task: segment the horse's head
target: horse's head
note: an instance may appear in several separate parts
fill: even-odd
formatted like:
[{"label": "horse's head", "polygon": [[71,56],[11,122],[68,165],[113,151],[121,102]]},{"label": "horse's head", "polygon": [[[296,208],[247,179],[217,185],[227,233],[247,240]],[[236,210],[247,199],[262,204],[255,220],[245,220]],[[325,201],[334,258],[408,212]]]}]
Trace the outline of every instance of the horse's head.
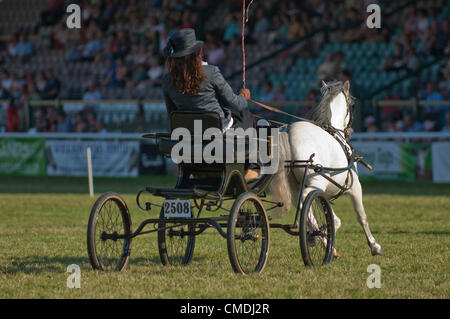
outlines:
[{"label": "horse's head", "polygon": [[313,111],[312,119],[322,125],[333,128],[344,133],[347,140],[350,139],[353,132],[351,127],[353,119],[353,98],[350,93],[350,82],[348,81],[343,83],[339,81],[328,83],[322,82],[323,85],[321,89],[322,95],[322,99],[320,103]]}]

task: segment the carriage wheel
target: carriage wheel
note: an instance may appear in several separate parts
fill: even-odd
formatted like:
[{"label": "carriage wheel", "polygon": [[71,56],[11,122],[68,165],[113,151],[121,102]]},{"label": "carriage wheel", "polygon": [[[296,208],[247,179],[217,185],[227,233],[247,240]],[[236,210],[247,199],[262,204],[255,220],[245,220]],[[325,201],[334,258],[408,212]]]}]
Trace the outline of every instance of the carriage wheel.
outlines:
[{"label": "carriage wheel", "polygon": [[[186,265],[190,263],[193,255],[195,244],[195,236],[193,236],[182,234],[185,232],[194,230],[194,226],[182,224],[178,226],[174,223],[165,223],[163,220],[165,219],[163,209],[161,209],[160,216],[160,221],[158,224],[158,246],[160,258],[163,265],[178,265],[176,264]],[[164,229],[166,227],[170,227],[172,228]]]},{"label": "carriage wheel", "polygon": [[314,190],[308,194],[303,204],[300,222],[300,246],[303,260],[306,266],[316,266],[331,263],[333,256],[333,251],[335,235],[335,231],[332,211],[329,203],[324,193],[319,190]]},{"label": "carriage wheel", "polygon": [[87,245],[90,262],[93,268],[109,271],[120,271],[124,269],[128,262],[131,245],[131,238],[119,239],[112,238],[106,236],[123,235],[129,236],[131,233],[131,221],[128,209],[123,199],[116,193],[109,192],[100,196],[95,203],[92,208],[88,224],[87,239]]},{"label": "carriage wheel", "polygon": [[232,206],[228,222],[227,231],[227,239],[228,253],[233,270],[237,273],[246,274],[254,272],[261,273],[266,264],[268,256],[270,239],[269,230],[269,221],[264,207],[261,201],[255,193],[247,192],[238,197]]}]

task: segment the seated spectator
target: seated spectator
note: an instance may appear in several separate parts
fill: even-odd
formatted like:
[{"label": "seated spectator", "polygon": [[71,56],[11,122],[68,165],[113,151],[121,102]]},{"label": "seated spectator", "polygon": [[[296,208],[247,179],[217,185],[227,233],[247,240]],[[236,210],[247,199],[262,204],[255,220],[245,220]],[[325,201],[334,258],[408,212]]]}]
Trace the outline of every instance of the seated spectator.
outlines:
[{"label": "seated spectator", "polygon": [[298,41],[298,40],[306,35],[306,31],[303,24],[300,21],[300,17],[297,15],[292,15],[290,19],[289,31],[287,37],[290,43],[294,42]]},{"label": "seated spectator", "polygon": [[157,16],[153,16],[151,19],[151,32],[154,33],[162,33],[165,28],[165,27],[164,23],[160,22],[159,18]]},{"label": "seated spectator", "polygon": [[312,101],[317,102],[320,97],[320,92],[314,88],[310,88],[306,96],[306,101]]},{"label": "seated spectator", "polygon": [[442,73],[443,77],[443,81],[439,84],[442,88],[445,93],[444,96],[445,99],[448,100],[450,99],[450,60],[447,65],[443,70]]},{"label": "seated spectator", "polygon": [[10,100],[7,107],[6,116],[6,131],[9,132],[15,132],[19,131],[19,116],[18,107],[14,104],[13,100]]},{"label": "seated spectator", "polygon": [[417,22],[417,29],[418,37],[420,41],[423,41],[426,35],[426,33],[429,27],[429,20],[427,15],[427,11],[425,9],[421,9],[418,11]]},{"label": "seated spectator", "polygon": [[192,17],[194,14],[189,10],[187,11],[185,11],[182,16],[182,23],[180,27],[183,28],[195,28],[195,23],[194,25]]},{"label": "seated spectator", "polygon": [[85,113],[82,111],[81,111],[77,113],[76,117],[75,132],[79,133],[88,132],[88,126],[87,122],[85,118]]},{"label": "seated spectator", "polygon": [[407,21],[406,22],[404,28],[404,32],[406,36],[415,36],[417,33],[418,24],[417,11],[415,7],[412,7],[409,12]]},{"label": "seated spectator", "polygon": [[431,120],[425,120],[424,123],[424,131],[426,132],[430,132],[437,131],[437,125],[435,121]]},{"label": "seated spectator", "polygon": [[92,81],[91,81],[88,86],[88,88],[87,90],[84,94],[82,99],[84,100],[82,101],[98,101],[102,99],[102,96],[100,92],[97,88],[97,86],[96,82]]},{"label": "seated spectator", "polygon": [[12,97],[8,90],[7,90],[4,88],[0,86],[0,100],[6,100],[11,98]]},{"label": "seated spectator", "polygon": [[138,48],[138,51],[133,60],[133,64],[138,65],[145,65],[148,61],[151,56],[151,52],[153,52],[153,49],[150,45],[150,48],[147,48],[145,44],[141,44]]},{"label": "seated spectator", "polygon": [[370,133],[374,133],[378,131],[378,129],[376,125],[376,121],[374,116],[372,115],[365,117],[364,123],[366,132]]},{"label": "seated spectator", "polygon": [[417,56],[413,47],[412,46],[408,46],[406,51],[406,55],[403,61],[404,65],[404,69],[405,69],[408,71],[416,71],[420,66],[420,62]]},{"label": "seated spectator", "polygon": [[256,14],[256,22],[253,29],[253,35],[256,39],[257,38],[267,32],[269,28],[269,22],[266,17],[266,15],[263,9],[262,8],[258,8]]},{"label": "seated spectator", "polygon": [[33,55],[33,43],[28,39],[28,35],[23,33],[20,37],[20,41],[17,45],[17,57],[21,60],[23,61],[28,59],[29,57]]},{"label": "seated spectator", "polygon": [[402,120],[398,120],[395,122],[395,126],[394,131],[397,132],[404,132],[405,130],[405,126],[403,121]]},{"label": "seated spectator", "polygon": [[347,13],[346,17],[344,21],[344,30],[342,34],[342,40],[348,42],[355,41],[359,40],[362,34],[362,32],[366,26],[362,23],[359,12],[355,8],[351,8]]},{"label": "seated spectator", "polygon": [[133,69],[131,79],[133,83],[133,86],[137,86],[145,81],[148,77],[147,78],[147,73],[144,67],[144,65],[139,64]]},{"label": "seated spectator", "polygon": [[60,89],[60,83],[59,79],[55,76],[52,69],[48,69],[45,73],[45,80],[46,80],[44,88],[40,96],[44,99],[55,99],[58,97]]},{"label": "seated spectator", "polygon": [[273,90],[272,85],[270,82],[266,82],[264,85],[264,93],[260,98],[261,102],[270,102],[274,100],[274,94]]},{"label": "seated spectator", "polygon": [[46,108],[42,107],[35,113],[35,125],[37,132],[47,132],[49,124],[48,126],[47,112]]},{"label": "seated spectator", "polygon": [[149,62],[150,66],[149,71],[148,69],[147,75],[150,81],[153,86],[160,86],[162,82],[161,81],[164,69],[163,68],[160,64],[158,64],[156,59],[152,58]]},{"label": "seated spectator", "polygon": [[106,61],[107,68],[106,72],[105,77],[102,84],[111,88],[115,88],[119,86],[117,81],[116,74],[117,64],[112,56],[109,56]]},{"label": "seated spectator", "polygon": [[235,13],[230,16],[227,17],[225,22],[226,24],[225,30],[224,32],[223,41],[228,42],[234,37],[239,35],[240,34],[241,26],[239,22],[239,13]]},{"label": "seated spectator", "polygon": [[9,43],[8,48],[8,56],[13,59],[17,57],[17,52],[19,41],[19,36],[18,34],[14,34],[11,43]]},{"label": "seated spectator", "polygon": [[69,43],[69,46],[66,55],[66,60],[70,62],[77,61],[81,59],[82,53],[83,52],[86,45],[86,40],[83,34],[79,33],[78,32],[76,40]]},{"label": "seated spectator", "polygon": [[336,55],[335,54],[330,52],[331,53],[327,53],[325,61],[318,67],[317,72],[319,79],[325,81],[334,80],[337,76],[340,70],[340,67],[339,60],[336,59]]},{"label": "seated spectator", "polygon": [[52,107],[49,107],[47,113],[47,120],[48,126],[47,131],[50,132],[56,132],[57,130],[58,121],[57,120],[57,114],[56,110]]},{"label": "seated spectator", "polygon": [[117,35],[115,32],[111,32],[108,37],[106,47],[106,52],[108,56],[116,56],[118,49],[118,42]]},{"label": "seated spectator", "polygon": [[274,101],[286,101],[285,88],[286,87],[282,84],[280,84],[277,89],[277,90],[274,95]]},{"label": "seated spectator", "polygon": [[87,113],[87,126],[86,128],[87,132],[100,132],[103,128],[102,124],[96,118],[96,116],[94,112],[90,111],[88,112]]},{"label": "seated spectator", "polygon": [[419,121],[415,121],[412,115],[410,114],[405,114],[403,120],[403,122],[405,126],[405,131],[408,132],[419,132],[423,131],[423,125]]},{"label": "seated spectator", "polygon": [[87,40],[87,42],[83,49],[81,53],[81,56],[82,60],[87,61],[93,61],[95,58],[98,52],[100,51],[102,47],[100,39],[96,37],[95,33],[91,32],[88,32],[86,42]]},{"label": "seated spectator", "polygon": [[37,76],[36,81],[36,85],[37,91],[38,91],[40,95],[42,95],[44,91],[46,83],[45,73],[44,71],[40,71]]},{"label": "seated spectator", "polygon": [[447,112],[445,115],[445,124],[442,128],[442,131],[449,132],[450,132],[450,112]]},{"label": "seated spectator", "polygon": [[116,76],[117,83],[119,87],[125,87],[125,85],[128,79],[128,69],[123,60],[122,59],[118,59],[117,61]]},{"label": "seated spectator", "polygon": [[226,59],[226,55],[224,50],[220,42],[216,40],[214,40],[207,44],[206,55],[207,53],[207,60],[208,64],[217,66],[221,69],[222,69],[225,63]]},{"label": "seated spectator", "polygon": [[72,126],[68,118],[67,119],[67,115],[63,110],[59,110],[57,114],[57,123],[56,132],[63,133],[67,133],[72,131]]},{"label": "seated spectator", "polygon": [[115,54],[115,58],[123,58],[127,55],[130,50],[130,45],[129,34],[125,31],[121,31],[118,36],[117,45],[117,49]]},{"label": "seated spectator", "polygon": [[12,74],[12,83],[10,88],[9,91],[13,98],[19,99],[22,91],[22,81],[16,74]]},{"label": "seated spectator", "polygon": [[[400,106],[396,105],[386,105],[381,108],[381,114],[384,120],[385,119],[389,117],[392,118],[401,118],[401,115]],[[385,97],[384,96],[384,100],[400,100],[400,96],[394,94],[393,90],[389,89],[391,90],[388,90]]]},{"label": "seated spectator", "polygon": [[[422,92],[421,97],[420,95],[421,100],[432,101],[440,101],[444,100],[442,95],[437,89],[435,84],[431,82],[429,82],[426,87],[426,91]],[[439,106],[429,105],[425,105],[423,109],[424,111],[428,113],[432,113],[439,112],[440,108]]]},{"label": "seated spectator", "polygon": [[26,87],[27,94],[27,98],[29,101],[36,100],[41,100],[41,96],[39,94],[35,84],[28,84]]},{"label": "seated spectator", "polygon": [[9,72],[5,69],[3,69],[1,73],[1,76],[0,81],[1,79],[0,87],[4,89],[9,92],[11,89],[13,82],[13,80]]},{"label": "seated spectator", "polygon": [[401,69],[404,67],[405,56],[402,43],[396,42],[395,45],[395,50],[393,55],[388,57],[383,63],[380,69],[380,71],[393,71]]},{"label": "seated spectator", "polygon": [[275,44],[277,44],[286,45],[290,43],[288,37],[290,26],[288,17],[285,15],[275,15],[273,19],[271,27],[272,29],[268,37],[269,41]]}]

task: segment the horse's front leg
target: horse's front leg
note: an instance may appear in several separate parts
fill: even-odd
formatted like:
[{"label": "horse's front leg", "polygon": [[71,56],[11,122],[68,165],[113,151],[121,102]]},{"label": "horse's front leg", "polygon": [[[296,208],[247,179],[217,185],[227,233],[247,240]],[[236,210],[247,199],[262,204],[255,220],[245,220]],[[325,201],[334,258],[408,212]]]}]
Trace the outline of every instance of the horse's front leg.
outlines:
[{"label": "horse's front leg", "polygon": [[[362,188],[359,180],[356,175],[354,180],[353,184],[349,192],[355,212],[357,213],[357,218],[359,222],[363,228],[368,244],[371,250],[372,255],[384,255],[384,251],[381,247],[375,240],[370,230],[367,217],[364,208],[362,198]],[[357,175],[353,170],[352,174]]]}]

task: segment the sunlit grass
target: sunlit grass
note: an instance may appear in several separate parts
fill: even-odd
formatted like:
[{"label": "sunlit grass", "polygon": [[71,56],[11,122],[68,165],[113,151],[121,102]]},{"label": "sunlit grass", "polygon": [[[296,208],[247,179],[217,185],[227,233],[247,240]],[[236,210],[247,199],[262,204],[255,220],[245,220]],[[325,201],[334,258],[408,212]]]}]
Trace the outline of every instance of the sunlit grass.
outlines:
[{"label": "sunlit grass", "polygon": [[[0,181],[0,287],[0,298],[450,298],[449,264],[450,250],[450,185],[391,183],[366,183],[362,186],[365,191],[364,202],[373,234],[387,253],[384,257],[372,257],[348,197],[337,200],[334,209],[343,222],[337,236],[337,248],[342,257],[328,266],[314,269],[304,267],[301,257],[298,237],[291,236],[278,229],[272,231],[268,265],[262,274],[246,276],[234,275],[228,259],[226,241],[212,229],[197,237],[193,260],[189,266],[162,266],[159,260],[156,234],[144,235],[133,240],[130,262],[126,270],[120,273],[105,273],[92,270],[87,256],[86,231],[90,210],[94,200],[87,195],[87,183],[86,179],[48,178],[41,179],[2,177]],[[144,186],[152,184],[168,187],[173,184],[174,178],[142,178],[138,179],[96,179],[96,194],[109,190],[122,193],[130,209],[134,230],[145,217],[158,217],[158,210],[147,213],[138,210],[135,201],[135,192]],[[71,263],[81,266],[81,289],[66,288],[67,268]],[[376,263],[382,269],[381,288],[367,289],[367,266]],[[288,223],[293,219],[292,212],[281,221]]]}]

